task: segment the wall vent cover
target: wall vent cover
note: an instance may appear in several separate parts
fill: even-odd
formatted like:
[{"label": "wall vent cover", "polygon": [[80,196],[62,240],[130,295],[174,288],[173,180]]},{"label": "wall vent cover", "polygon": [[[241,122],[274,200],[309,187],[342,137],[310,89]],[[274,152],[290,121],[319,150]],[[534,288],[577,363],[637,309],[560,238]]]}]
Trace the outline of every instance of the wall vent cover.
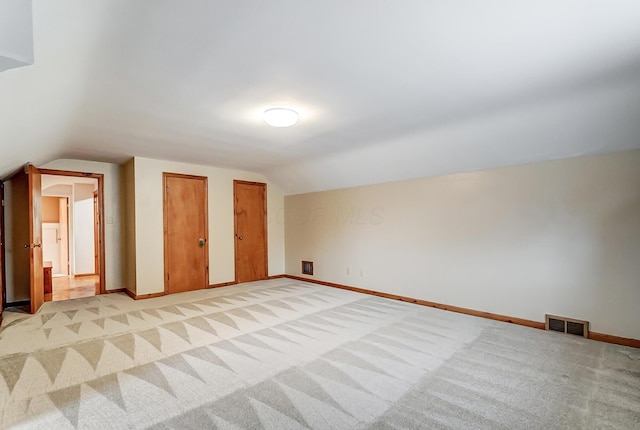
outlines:
[{"label": "wall vent cover", "polygon": [[311,261],[302,261],[302,274],[311,275],[313,275],[314,272],[313,267],[313,262]]},{"label": "wall vent cover", "polygon": [[586,337],[587,339],[589,331],[589,322],[587,321],[558,316],[550,315],[545,315],[545,329],[547,330],[554,331]]}]

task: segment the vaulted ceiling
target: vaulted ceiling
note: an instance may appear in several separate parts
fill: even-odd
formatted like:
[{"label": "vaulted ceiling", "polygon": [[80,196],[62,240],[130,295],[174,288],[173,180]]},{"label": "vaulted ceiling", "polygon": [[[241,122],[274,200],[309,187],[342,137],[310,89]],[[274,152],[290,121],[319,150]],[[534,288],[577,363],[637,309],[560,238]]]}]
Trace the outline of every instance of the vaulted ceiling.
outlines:
[{"label": "vaulted ceiling", "polygon": [[[640,3],[636,0],[547,0],[525,1],[497,0],[353,0],[349,1],[249,0],[231,1],[197,0],[33,0],[35,65],[0,72],[0,178],[28,160],[37,164],[61,157],[117,162],[138,156],[245,169],[262,173],[289,194],[518,164],[640,147]],[[292,106],[300,113],[300,122],[291,128],[271,128],[262,121],[261,112],[277,103]]]}]

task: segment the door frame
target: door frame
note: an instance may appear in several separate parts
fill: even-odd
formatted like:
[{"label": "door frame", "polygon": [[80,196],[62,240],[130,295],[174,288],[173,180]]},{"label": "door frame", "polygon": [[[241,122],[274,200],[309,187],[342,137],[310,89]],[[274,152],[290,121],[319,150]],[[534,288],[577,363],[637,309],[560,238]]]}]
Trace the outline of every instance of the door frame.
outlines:
[{"label": "door frame", "polygon": [[100,270],[99,257],[100,250],[99,249],[99,230],[101,225],[98,204],[99,200],[98,191],[96,190],[93,195],[93,203],[94,225],[94,270],[95,274],[99,275],[102,271]]},{"label": "door frame", "polygon": [[265,263],[265,279],[269,277],[268,258],[268,216],[267,209],[268,205],[267,202],[268,198],[267,193],[267,184],[262,182],[239,180],[233,180],[233,195],[234,227],[234,282],[238,284],[238,262],[237,258],[238,252],[238,234],[237,227],[238,229],[237,212],[237,185],[246,185],[259,186],[264,189],[264,202],[263,200],[264,208],[263,212],[264,214],[264,241]]},{"label": "door frame", "polygon": [[43,262],[42,239],[42,197],[41,174],[38,168],[31,164],[24,167],[28,185],[29,228],[30,280],[30,313],[34,314],[40,309],[44,302],[44,281]]},{"label": "door frame", "polygon": [[93,178],[97,179],[98,185],[98,221],[99,225],[98,232],[98,244],[99,252],[98,251],[99,266],[95,268],[99,272],[100,290],[99,294],[103,294],[107,293],[105,279],[105,251],[104,204],[104,174],[73,171],[49,169],[38,169],[42,175],[49,175],[73,177]]},{"label": "door frame", "polygon": [[176,178],[202,180],[204,184],[204,202],[205,214],[204,218],[205,260],[205,272],[203,289],[209,288],[210,269],[209,266],[209,229],[208,222],[209,218],[208,195],[208,177],[195,175],[167,172],[163,172],[162,190],[163,200],[163,249],[164,257],[163,261],[164,265],[164,295],[170,294],[169,289],[169,261],[167,249],[168,245],[168,217],[167,194],[167,178]]}]

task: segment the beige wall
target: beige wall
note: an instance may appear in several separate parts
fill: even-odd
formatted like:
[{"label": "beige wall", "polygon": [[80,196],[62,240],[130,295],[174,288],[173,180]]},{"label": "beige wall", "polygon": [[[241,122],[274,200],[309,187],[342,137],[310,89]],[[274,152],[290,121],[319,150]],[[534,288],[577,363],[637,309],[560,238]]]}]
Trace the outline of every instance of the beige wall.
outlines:
[{"label": "beige wall", "polygon": [[105,281],[107,290],[124,288],[123,268],[124,252],[122,217],[122,195],[120,191],[120,168],[117,164],[67,159],[59,159],[39,167],[50,169],[64,170],[104,174],[104,203],[105,219],[112,219],[112,224],[105,222]]},{"label": "beige wall", "polygon": [[234,256],[233,179],[263,182],[267,182],[269,275],[276,275],[284,273],[284,255],[283,194],[260,174],[249,172],[167,161],[140,158],[136,157],[134,161],[135,203],[135,233],[136,251],[135,255],[136,279],[135,294],[140,295],[151,294],[164,291],[163,204],[162,181],[162,172],[169,172],[204,176],[208,177],[209,253],[209,284],[230,282],[235,279]]},{"label": "beige wall", "polygon": [[123,263],[125,276],[124,274],[125,287],[134,293],[136,290],[136,265],[135,218],[135,199],[134,158],[121,165],[121,193],[124,202],[123,221],[123,238],[125,259]]},{"label": "beige wall", "polygon": [[589,320],[593,331],[640,339],[640,150],[618,153],[370,186],[285,197],[286,274],[301,275],[300,260],[314,260],[316,279],[539,321],[548,313]]},{"label": "beige wall", "polygon": [[59,197],[52,197],[42,196],[42,223],[58,223],[60,218],[59,213]]},{"label": "beige wall", "polygon": [[97,188],[97,179],[94,184],[90,184],[78,183],[74,184],[73,223],[73,256],[74,260],[73,271],[74,274],[93,274],[97,273],[95,265],[95,235],[94,212],[94,204],[93,200],[94,192]]}]

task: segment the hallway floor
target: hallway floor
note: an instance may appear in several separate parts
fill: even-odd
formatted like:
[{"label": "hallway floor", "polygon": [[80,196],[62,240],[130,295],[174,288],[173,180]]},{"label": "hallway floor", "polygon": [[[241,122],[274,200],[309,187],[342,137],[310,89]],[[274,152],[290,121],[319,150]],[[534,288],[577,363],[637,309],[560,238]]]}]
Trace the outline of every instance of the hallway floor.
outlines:
[{"label": "hallway floor", "polygon": [[97,274],[92,276],[84,276],[80,277],[66,276],[54,276],[52,280],[52,293],[48,294],[45,294],[45,301],[59,301],[63,300],[87,297],[92,297],[98,294],[100,290],[99,277]]}]

